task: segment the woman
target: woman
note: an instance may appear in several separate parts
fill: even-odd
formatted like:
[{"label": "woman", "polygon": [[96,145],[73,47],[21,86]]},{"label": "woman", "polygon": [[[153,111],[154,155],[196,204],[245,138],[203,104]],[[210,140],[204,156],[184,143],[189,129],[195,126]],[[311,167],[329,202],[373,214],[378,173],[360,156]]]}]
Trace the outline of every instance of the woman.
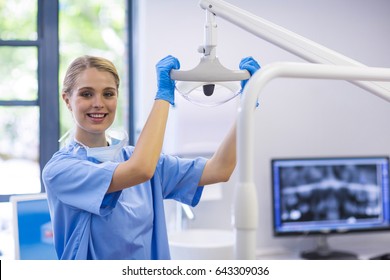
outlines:
[{"label": "woman", "polygon": [[[161,154],[164,136],[170,104],[174,104],[174,91],[175,83],[170,78],[170,69],[180,69],[179,60],[169,55],[156,64],[158,88],[153,106],[135,147],[123,145],[127,142],[116,139],[107,139],[106,131],[114,121],[116,112],[119,83],[119,76],[113,64],[104,58],[84,56],[73,61],[67,70],[63,84],[62,98],[73,116],[76,125],[74,139],[65,147],[55,153],[43,170],[43,181],[47,192],[53,226],[55,245],[58,257],[62,259],[170,259],[164,212],[163,199],[170,198],[194,206],[199,202],[204,185],[227,181],[234,170],[236,162],[235,140],[235,126],[229,133],[213,156],[208,160],[204,158],[186,159]],[[240,69],[247,69],[252,75],[260,66],[251,58],[245,58],[240,65]]]}]

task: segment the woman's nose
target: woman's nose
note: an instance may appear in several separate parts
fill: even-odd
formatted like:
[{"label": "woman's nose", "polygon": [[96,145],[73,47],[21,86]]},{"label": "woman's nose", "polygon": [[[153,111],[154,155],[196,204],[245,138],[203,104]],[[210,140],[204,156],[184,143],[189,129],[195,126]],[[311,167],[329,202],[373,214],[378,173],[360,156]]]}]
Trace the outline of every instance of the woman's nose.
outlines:
[{"label": "woman's nose", "polygon": [[102,108],[104,107],[104,103],[103,98],[101,95],[97,94],[96,94],[94,99],[93,100],[93,107],[96,108]]}]

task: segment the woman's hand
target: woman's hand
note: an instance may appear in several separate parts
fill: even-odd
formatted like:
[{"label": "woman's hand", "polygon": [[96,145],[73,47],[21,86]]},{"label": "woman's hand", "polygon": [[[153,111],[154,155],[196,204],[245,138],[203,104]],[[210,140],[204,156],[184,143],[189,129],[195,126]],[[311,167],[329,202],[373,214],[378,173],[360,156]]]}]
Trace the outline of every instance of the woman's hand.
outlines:
[{"label": "woman's hand", "polygon": [[173,69],[180,69],[180,64],[178,59],[170,55],[162,59],[156,64],[157,84],[158,89],[155,100],[159,99],[168,101],[172,105],[174,105],[174,101],[175,81],[170,78],[170,71]]}]

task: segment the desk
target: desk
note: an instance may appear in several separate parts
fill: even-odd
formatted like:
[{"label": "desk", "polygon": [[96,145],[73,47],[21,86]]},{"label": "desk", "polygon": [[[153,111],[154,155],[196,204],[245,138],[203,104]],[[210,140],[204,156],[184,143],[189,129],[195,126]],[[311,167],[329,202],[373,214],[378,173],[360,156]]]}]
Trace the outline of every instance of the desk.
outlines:
[{"label": "desk", "polygon": [[[360,246],[356,246],[354,249],[346,248],[345,251],[349,251],[357,254],[359,260],[367,260],[373,257],[390,252],[390,245],[388,244],[385,245],[381,244],[373,245],[373,244],[365,246],[361,244]],[[274,249],[276,250],[258,251],[257,250],[256,259],[261,260],[305,260],[300,257],[300,251],[283,250],[279,249]]]},{"label": "desk", "polygon": [[0,205],[0,250],[1,252],[0,259],[14,259],[14,242],[12,234],[12,207],[11,203],[7,202],[1,202]]},{"label": "desk", "polygon": [[14,259],[14,242],[12,234],[10,230],[2,230],[4,231],[0,231],[0,250],[2,254],[0,255],[0,259]]}]

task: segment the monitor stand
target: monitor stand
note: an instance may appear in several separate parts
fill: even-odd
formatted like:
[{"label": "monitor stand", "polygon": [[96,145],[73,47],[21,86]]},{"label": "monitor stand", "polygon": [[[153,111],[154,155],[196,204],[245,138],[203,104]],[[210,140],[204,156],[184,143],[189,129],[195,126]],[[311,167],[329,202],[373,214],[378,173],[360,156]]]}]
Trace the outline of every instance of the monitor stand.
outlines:
[{"label": "monitor stand", "polygon": [[317,245],[315,249],[310,251],[305,251],[301,252],[301,256],[303,259],[318,260],[345,260],[358,259],[356,254],[350,252],[338,251],[332,250],[329,246],[327,240],[327,234],[323,234],[318,237],[317,241]]}]

